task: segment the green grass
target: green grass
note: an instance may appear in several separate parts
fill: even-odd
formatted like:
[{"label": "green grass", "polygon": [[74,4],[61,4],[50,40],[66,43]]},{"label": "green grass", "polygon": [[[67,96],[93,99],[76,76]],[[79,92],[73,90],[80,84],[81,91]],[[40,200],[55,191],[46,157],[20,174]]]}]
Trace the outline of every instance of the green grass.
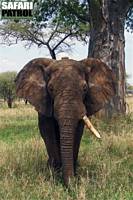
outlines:
[{"label": "green grass", "polygon": [[11,142],[15,142],[17,140],[28,140],[26,139],[31,138],[36,135],[37,135],[38,131],[37,122],[37,115],[36,111],[28,105],[26,106],[22,104],[20,106],[16,104],[13,109],[8,109],[5,104],[4,104],[2,108],[0,110],[0,140],[11,143]]},{"label": "green grass", "polygon": [[124,117],[115,118],[110,121],[102,121],[94,118],[92,120],[95,125],[101,134],[103,140],[99,141],[87,130],[85,130],[84,135],[82,139],[79,156],[78,176],[73,180],[69,189],[66,189],[63,185],[61,175],[53,177],[51,171],[47,169],[47,156],[45,147],[38,130],[37,123],[37,114],[31,106],[28,106],[16,104],[14,109],[9,109],[4,105],[1,106],[0,111],[0,200],[77,200],[133,200],[133,115],[129,114]]}]

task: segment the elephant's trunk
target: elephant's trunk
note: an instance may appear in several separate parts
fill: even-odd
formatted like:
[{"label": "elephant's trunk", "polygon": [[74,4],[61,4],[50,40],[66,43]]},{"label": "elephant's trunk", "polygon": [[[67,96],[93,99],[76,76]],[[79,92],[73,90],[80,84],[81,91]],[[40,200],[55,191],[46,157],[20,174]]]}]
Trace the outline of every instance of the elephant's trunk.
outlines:
[{"label": "elephant's trunk", "polygon": [[68,185],[69,181],[69,180],[74,174],[74,144],[76,128],[77,128],[79,120],[80,120],[83,118],[81,117],[85,115],[85,108],[81,100],[79,100],[77,101],[76,91],[74,97],[72,93],[71,94],[71,89],[67,89],[63,91],[62,91],[61,95],[58,95],[54,101],[54,115],[56,119],[58,122],[60,133],[60,145],[61,157],[63,172],[63,176],[65,184]]},{"label": "elephant's trunk", "polygon": [[70,118],[65,118],[60,120],[60,125],[59,123],[60,131],[60,139],[61,151],[61,155],[63,171],[63,176],[65,184],[68,185],[69,181],[69,180],[74,174],[74,168],[73,151],[74,137],[74,133],[76,128],[75,124],[75,119],[73,119],[69,117]]}]

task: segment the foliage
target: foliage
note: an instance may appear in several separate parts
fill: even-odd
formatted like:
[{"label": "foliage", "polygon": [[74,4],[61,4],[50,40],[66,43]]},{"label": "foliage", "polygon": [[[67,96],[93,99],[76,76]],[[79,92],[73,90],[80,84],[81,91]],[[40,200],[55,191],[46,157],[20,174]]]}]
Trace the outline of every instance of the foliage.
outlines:
[{"label": "foliage", "polygon": [[69,0],[65,1],[59,0],[60,1],[52,0],[45,0],[41,1],[37,1],[37,5],[38,7],[37,12],[35,12],[35,20],[38,22],[45,22],[45,25],[47,25],[50,19],[54,24],[59,23],[60,23],[60,28],[64,30],[65,29],[67,29],[72,30],[72,29],[76,30],[77,34],[77,37],[81,35],[79,34],[85,33],[85,30],[88,31],[88,26],[86,30],[85,24],[87,24],[88,20],[88,14],[89,10],[88,5],[86,1],[81,2],[83,1],[73,0],[74,1]]},{"label": "foliage", "polygon": [[[15,99],[15,85],[14,80],[16,76],[16,72],[2,72],[4,73],[0,73],[0,98],[3,98],[6,102],[7,100],[7,102],[9,106],[10,108],[10,105],[9,105],[11,103],[12,105],[12,101]],[[12,106],[11,104],[11,108]]]},{"label": "foliage", "polygon": [[93,137],[91,133],[85,130],[81,145],[79,156],[79,161],[78,174],[73,184],[71,182],[71,188],[69,189],[64,188],[62,182],[61,175],[53,177],[51,172],[47,167],[47,156],[46,149],[44,149],[44,144],[37,128],[37,114],[30,105],[24,107],[24,104],[16,102],[16,108],[9,110],[4,104],[0,111],[0,195],[1,199],[16,200],[20,199],[21,200],[39,200],[44,199],[48,200],[52,199],[59,200],[84,200],[88,199],[95,200],[99,199],[110,200],[115,200],[125,199],[129,200],[133,198],[133,187],[132,183],[133,179],[133,132],[133,115],[122,116],[112,119],[112,121],[102,121],[94,118],[93,121],[101,133],[102,137],[102,141],[99,141]]},{"label": "foliage", "polygon": [[127,31],[129,31],[133,32],[133,6],[131,7],[130,8],[127,14],[126,23],[126,27]]},{"label": "foliage", "polygon": [[[35,21],[40,22],[45,22],[45,25],[47,25],[49,21],[49,19],[53,21],[51,22],[57,23],[55,22],[60,22],[60,26],[64,26],[62,27],[67,29],[72,28],[77,30],[77,37],[82,36],[80,35],[84,33],[85,35],[89,33],[90,29],[89,23],[90,23],[92,17],[95,17],[95,12],[91,17],[89,12],[90,8],[90,3],[95,7],[95,11],[96,13],[98,9],[101,5],[101,1],[97,0],[92,0],[92,3],[88,0],[72,0],[74,1],[68,0],[65,1],[61,0],[41,0],[39,1],[35,0],[33,1],[37,3],[38,10],[37,8],[37,12],[35,12]],[[127,4],[130,3],[130,7],[126,14],[127,15],[125,23],[128,31],[132,31],[133,29],[133,0],[127,0]],[[119,3],[123,4],[124,0],[123,0]]]},{"label": "foliage", "polygon": [[126,79],[125,77],[126,83],[126,90],[133,90],[133,85],[131,85],[128,81],[129,77],[130,78],[132,77],[128,74],[125,75]]},{"label": "foliage", "polygon": [[133,90],[133,85],[132,85],[128,83],[126,85],[126,89],[129,90]]}]

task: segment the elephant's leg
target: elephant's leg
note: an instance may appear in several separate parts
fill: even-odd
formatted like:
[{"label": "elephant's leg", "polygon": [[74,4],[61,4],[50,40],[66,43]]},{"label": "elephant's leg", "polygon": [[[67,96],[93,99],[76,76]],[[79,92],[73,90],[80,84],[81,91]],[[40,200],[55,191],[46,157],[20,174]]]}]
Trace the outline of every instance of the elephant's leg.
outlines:
[{"label": "elephant's leg", "polygon": [[80,143],[83,133],[84,128],[84,124],[83,121],[80,121],[78,125],[75,133],[74,144],[73,154],[74,158],[74,172],[76,175],[76,170],[78,155],[79,151]]},{"label": "elephant's leg", "polygon": [[41,135],[45,143],[49,159],[48,160],[48,165],[53,168],[53,169],[57,171],[59,170],[61,166],[60,149],[60,143],[59,132],[57,123],[54,118],[48,118],[40,114],[38,116],[39,128]]}]

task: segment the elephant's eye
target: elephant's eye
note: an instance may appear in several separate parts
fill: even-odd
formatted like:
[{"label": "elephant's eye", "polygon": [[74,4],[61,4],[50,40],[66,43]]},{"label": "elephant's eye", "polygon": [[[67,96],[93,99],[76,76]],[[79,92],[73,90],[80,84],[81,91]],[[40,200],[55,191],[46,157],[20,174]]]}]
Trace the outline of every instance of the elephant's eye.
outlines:
[{"label": "elephant's eye", "polygon": [[86,83],[84,83],[83,86],[83,92],[86,93],[87,93],[88,87]]}]

